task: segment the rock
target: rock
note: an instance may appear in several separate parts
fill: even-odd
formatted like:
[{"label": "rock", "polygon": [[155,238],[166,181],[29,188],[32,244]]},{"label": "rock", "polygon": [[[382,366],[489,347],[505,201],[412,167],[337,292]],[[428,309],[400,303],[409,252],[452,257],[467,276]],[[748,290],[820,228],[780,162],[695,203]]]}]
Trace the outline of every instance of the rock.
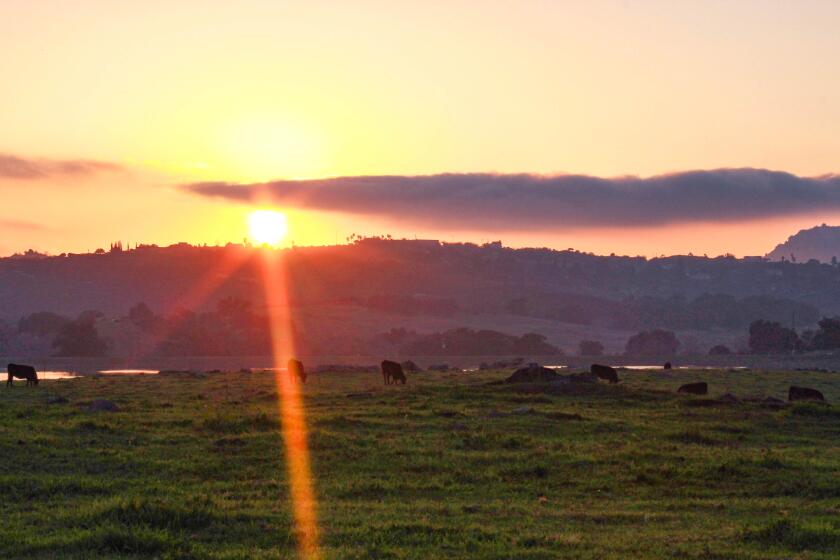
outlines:
[{"label": "rock", "polygon": [[820,391],[810,388],[804,387],[790,386],[788,396],[788,401],[792,402],[795,401],[807,400],[824,402],[826,400]]},{"label": "rock", "polygon": [[708,395],[708,386],[707,382],[697,382],[695,383],[690,383],[680,386],[677,392],[682,394],[703,395]]},{"label": "rock", "polygon": [[526,367],[515,370],[512,375],[506,379],[505,383],[532,383],[557,381],[561,376],[556,372],[549,368],[542,367],[536,364],[533,364]]},{"label": "rock", "polygon": [[468,426],[466,424],[460,423],[456,423],[450,426],[450,430],[455,431],[464,431],[468,430]]},{"label": "rock", "polygon": [[62,396],[54,396],[56,395],[48,397],[48,398],[46,402],[48,404],[65,404],[69,402],[68,399]]},{"label": "rock", "polygon": [[609,366],[598,364],[592,364],[590,367],[590,373],[596,375],[600,379],[606,380],[610,383],[618,383],[619,379],[617,373],[615,369]]},{"label": "rock", "polygon": [[717,399],[723,402],[732,404],[736,404],[741,402],[741,400],[736,396],[730,393],[727,393],[723,395]]},{"label": "rock", "polygon": [[93,401],[92,401],[88,407],[88,410],[92,412],[116,412],[120,409],[115,402],[103,399],[98,399]]},{"label": "rock", "polygon": [[573,374],[566,376],[567,380],[574,383],[597,383],[599,378],[597,374],[590,372],[580,372],[582,373]]}]

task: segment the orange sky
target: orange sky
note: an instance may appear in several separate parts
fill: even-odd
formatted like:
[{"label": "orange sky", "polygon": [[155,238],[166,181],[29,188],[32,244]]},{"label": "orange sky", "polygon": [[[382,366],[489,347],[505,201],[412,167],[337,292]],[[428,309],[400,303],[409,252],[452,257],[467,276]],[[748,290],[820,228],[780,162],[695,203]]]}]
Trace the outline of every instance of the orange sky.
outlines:
[{"label": "orange sky", "polygon": [[[0,255],[32,247],[52,252],[91,250],[115,240],[164,243],[241,241],[250,207],[196,196],[177,189],[179,183],[206,180],[241,182],[367,174],[427,174],[444,172],[577,173],[606,177],[729,167],[769,168],[808,177],[834,172],[840,147],[840,77],[835,70],[840,47],[838,3],[619,1],[614,2],[496,1],[217,2],[6,0],[0,4],[0,152],[26,159],[82,159],[118,163],[124,170],[23,179],[0,176],[5,214]],[[762,254],[800,228],[835,220],[836,211],[731,224],[694,224],[626,230],[567,230],[515,233],[494,222],[477,232],[421,230],[388,220],[288,209],[289,238],[299,244],[331,243],[355,232],[472,240],[503,239],[506,243],[649,255],[676,252]]]}]

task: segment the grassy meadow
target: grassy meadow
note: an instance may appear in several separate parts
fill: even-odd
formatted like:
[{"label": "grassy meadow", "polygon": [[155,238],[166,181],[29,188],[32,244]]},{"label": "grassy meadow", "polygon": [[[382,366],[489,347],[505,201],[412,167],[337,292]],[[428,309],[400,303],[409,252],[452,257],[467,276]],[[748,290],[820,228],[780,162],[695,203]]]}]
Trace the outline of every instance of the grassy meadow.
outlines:
[{"label": "grassy meadow", "polygon": [[[406,386],[383,386],[378,374],[319,374],[304,387],[323,558],[424,558],[547,559],[551,558],[818,559],[840,557],[840,407],[803,404],[773,408],[758,402],[722,403],[714,398],[724,393],[785,398],[790,383],[817,388],[833,403],[840,403],[840,374],[797,372],[718,371],[623,372],[621,385],[488,385],[510,372],[414,373]],[[271,373],[218,373],[201,377],[147,376],[82,378],[0,389],[0,558],[209,558],[296,558],[296,536],[291,521],[275,385]],[[710,398],[678,396],[673,392],[682,382],[708,380]],[[94,399],[110,399],[120,408],[115,412],[89,412],[86,406]]]}]

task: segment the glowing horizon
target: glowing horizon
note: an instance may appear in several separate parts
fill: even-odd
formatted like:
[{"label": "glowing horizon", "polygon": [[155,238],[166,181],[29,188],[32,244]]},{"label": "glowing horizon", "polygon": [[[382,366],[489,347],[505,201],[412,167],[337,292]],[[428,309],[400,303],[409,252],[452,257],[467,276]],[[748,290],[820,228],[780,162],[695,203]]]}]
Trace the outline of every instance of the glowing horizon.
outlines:
[{"label": "glowing horizon", "polygon": [[[837,172],[840,79],[832,69],[840,44],[832,22],[840,21],[840,4],[815,1],[783,5],[747,0],[733,4],[648,1],[632,2],[417,2],[386,3],[369,0],[340,5],[324,0],[282,3],[248,0],[235,4],[197,2],[127,4],[93,0],[68,3],[9,0],[0,6],[0,70],[8,79],[0,91],[1,153],[34,164],[0,172],[0,190],[8,202],[0,255],[32,249],[55,253],[91,250],[117,240],[158,244],[239,242],[250,235],[244,217],[257,207],[199,198],[176,188],[183,183],[211,181],[250,183],[282,179],[447,173],[585,174],[597,177],[649,176],[688,170],[752,167],[811,177]],[[512,246],[570,247],[605,254],[719,253],[763,254],[800,228],[840,220],[840,213],[828,212],[746,221],[598,231],[500,231],[498,219],[469,231],[406,225],[398,214],[387,219],[298,207],[286,209],[290,233],[285,244],[332,244],[354,233],[476,241],[500,238]],[[103,166],[79,165],[80,158]]]}]

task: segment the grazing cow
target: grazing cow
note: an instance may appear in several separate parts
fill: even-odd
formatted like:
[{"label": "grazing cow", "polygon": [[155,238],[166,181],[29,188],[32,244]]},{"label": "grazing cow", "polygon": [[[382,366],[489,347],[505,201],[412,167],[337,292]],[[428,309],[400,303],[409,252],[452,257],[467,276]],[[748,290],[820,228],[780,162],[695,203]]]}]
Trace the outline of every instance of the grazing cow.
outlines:
[{"label": "grazing cow", "polygon": [[825,401],[823,394],[819,391],[814,389],[804,387],[790,386],[789,390],[788,399],[790,401],[806,400]]},{"label": "grazing cow", "polygon": [[287,371],[291,379],[294,380],[295,378],[302,383],[305,383],[307,378],[307,374],[301,361],[294,359],[289,359],[287,363]]},{"label": "grazing cow", "polygon": [[679,393],[697,395],[708,395],[708,386],[707,382],[697,382],[695,383],[691,383],[685,384],[680,387],[677,392]]},{"label": "grazing cow", "polygon": [[381,368],[383,377],[385,384],[396,384],[398,380],[403,384],[405,384],[407,379],[402,367],[399,363],[387,360],[383,360],[381,363]]},{"label": "grazing cow", "polygon": [[26,379],[26,386],[34,385],[38,385],[38,379],[37,372],[33,366],[10,363],[7,366],[8,377],[7,382],[7,386],[13,386],[13,378]]},{"label": "grazing cow", "polygon": [[605,380],[612,384],[620,382],[616,371],[613,367],[597,364],[592,364],[590,368],[590,373],[597,375],[598,378]]}]

